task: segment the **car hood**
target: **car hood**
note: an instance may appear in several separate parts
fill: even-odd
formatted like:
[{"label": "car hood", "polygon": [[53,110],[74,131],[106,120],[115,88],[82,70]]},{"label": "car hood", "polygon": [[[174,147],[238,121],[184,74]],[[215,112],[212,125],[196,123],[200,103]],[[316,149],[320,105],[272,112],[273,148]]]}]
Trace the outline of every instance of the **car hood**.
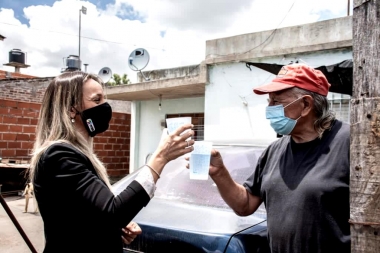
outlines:
[{"label": "car hood", "polygon": [[265,213],[259,212],[246,217],[241,217],[235,214],[231,209],[221,208],[215,208],[207,206],[201,206],[184,203],[180,203],[162,199],[154,198],[148,204],[149,208],[149,212],[146,212],[146,208],[142,209],[134,219],[137,223],[142,224],[169,229],[180,230],[193,231],[197,233],[208,233],[230,235],[234,234],[247,228],[256,225],[265,221]]}]

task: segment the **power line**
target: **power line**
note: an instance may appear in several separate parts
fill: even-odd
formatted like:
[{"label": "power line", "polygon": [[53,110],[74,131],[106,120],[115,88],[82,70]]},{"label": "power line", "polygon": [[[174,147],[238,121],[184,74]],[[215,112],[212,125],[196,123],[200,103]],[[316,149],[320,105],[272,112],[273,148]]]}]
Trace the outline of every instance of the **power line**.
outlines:
[{"label": "power line", "polygon": [[[128,43],[122,42],[118,42],[101,39],[84,36],[81,36],[81,38],[97,41],[109,43],[124,45],[128,45],[126,44],[132,45]],[[48,30],[41,29],[28,27],[29,30],[33,30],[45,32],[61,34],[69,36],[79,37],[79,35],[56,31]],[[0,22],[2,24],[13,26],[21,28],[22,26],[14,24],[12,24],[4,22]],[[165,51],[164,50],[163,48],[145,47],[146,48],[147,48]],[[133,46],[137,47],[136,46],[136,44],[133,44]]]}]

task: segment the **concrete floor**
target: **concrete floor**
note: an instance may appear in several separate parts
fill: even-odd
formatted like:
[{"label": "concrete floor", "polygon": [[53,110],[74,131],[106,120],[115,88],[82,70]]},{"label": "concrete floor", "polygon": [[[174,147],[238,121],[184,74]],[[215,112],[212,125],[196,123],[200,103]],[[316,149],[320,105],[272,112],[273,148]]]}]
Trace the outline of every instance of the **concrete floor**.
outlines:
[{"label": "concrete floor", "polygon": [[[33,198],[29,200],[29,208],[28,213],[23,213],[25,206],[25,198],[18,196],[16,197],[6,197],[5,200],[16,218],[18,222],[33,245],[37,252],[42,252],[44,247],[44,240],[43,223],[41,217],[38,213],[29,213],[34,211],[35,200]],[[18,231],[1,204],[0,205],[0,253],[27,253],[31,252],[29,248]]]}]

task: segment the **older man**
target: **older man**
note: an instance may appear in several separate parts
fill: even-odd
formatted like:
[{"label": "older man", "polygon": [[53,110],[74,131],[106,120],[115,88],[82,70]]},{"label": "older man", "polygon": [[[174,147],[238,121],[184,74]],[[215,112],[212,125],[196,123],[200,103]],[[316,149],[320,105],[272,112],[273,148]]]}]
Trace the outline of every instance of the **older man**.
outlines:
[{"label": "older man", "polygon": [[270,120],[270,124],[277,133],[285,136],[273,143],[266,149],[258,161],[256,168],[243,185],[235,183],[228,172],[218,151],[213,150],[210,167],[210,175],[216,184],[224,200],[238,215],[245,216],[254,213],[263,201],[267,211],[268,237],[271,252],[305,253],[350,252],[349,201],[349,125],[335,119],[334,115],[329,109],[329,104],[326,97],[330,86],[326,78],[321,72],[303,64],[291,64],[283,67],[274,80],[270,83],[254,89],[255,94],[269,94],[269,104],[266,110],[266,118]]}]

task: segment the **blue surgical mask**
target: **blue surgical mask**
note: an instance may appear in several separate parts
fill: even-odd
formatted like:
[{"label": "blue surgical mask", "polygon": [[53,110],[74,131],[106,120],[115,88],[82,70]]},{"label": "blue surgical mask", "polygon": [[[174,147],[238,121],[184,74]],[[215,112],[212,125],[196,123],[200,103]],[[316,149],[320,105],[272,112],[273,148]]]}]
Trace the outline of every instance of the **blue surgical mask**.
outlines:
[{"label": "blue surgical mask", "polygon": [[287,105],[284,107],[283,105],[269,106],[266,107],[266,118],[270,120],[270,124],[276,133],[283,135],[289,135],[295,127],[298,120],[301,116],[295,120],[287,117],[285,115],[284,108],[285,108],[298,100],[302,98],[303,97],[300,97]]}]

